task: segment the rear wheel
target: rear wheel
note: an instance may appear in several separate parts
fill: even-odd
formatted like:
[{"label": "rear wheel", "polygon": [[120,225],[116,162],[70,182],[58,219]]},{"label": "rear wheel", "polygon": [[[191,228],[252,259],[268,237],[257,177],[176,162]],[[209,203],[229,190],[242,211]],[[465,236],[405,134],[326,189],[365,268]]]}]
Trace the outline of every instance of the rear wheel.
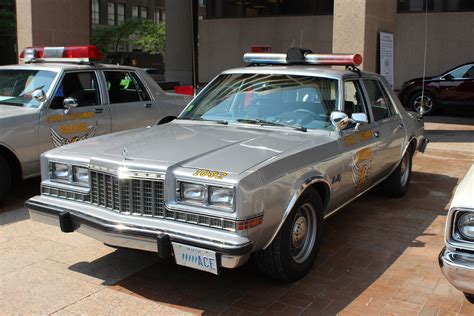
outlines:
[{"label": "rear wheel", "polygon": [[258,266],[261,272],[273,279],[289,282],[297,280],[304,276],[310,271],[318,252],[322,234],[323,208],[320,196],[315,190],[307,190],[300,198],[292,210],[278,234],[268,248],[257,253],[256,256]]},{"label": "rear wheel", "polygon": [[424,104],[424,110],[423,114],[425,115],[429,115],[434,113],[436,106],[436,102],[434,97],[432,93],[425,91],[423,94],[422,91],[417,91],[410,99],[410,105],[413,110],[419,113],[421,105]]},{"label": "rear wheel", "polygon": [[464,294],[466,298],[470,303],[474,304],[474,294],[464,293]]},{"label": "rear wheel", "polygon": [[389,177],[382,182],[382,190],[385,195],[396,198],[404,196],[408,189],[409,184],[411,175],[412,163],[412,154],[409,148],[405,153],[396,169],[392,173]]},{"label": "rear wheel", "polygon": [[4,157],[0,156],[0,201],[2,200],[6,193],[10,190],[11,186],[12,179],[11,176],[11,171],[9,165],[7,161]]}]

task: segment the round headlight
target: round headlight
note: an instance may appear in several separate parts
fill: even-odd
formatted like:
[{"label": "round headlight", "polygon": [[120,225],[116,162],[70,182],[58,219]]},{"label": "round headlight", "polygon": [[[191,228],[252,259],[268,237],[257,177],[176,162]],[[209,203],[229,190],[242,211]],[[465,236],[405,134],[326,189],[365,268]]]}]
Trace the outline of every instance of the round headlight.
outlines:
[{"label": "round headlight", "polygon": [[234,194],[233,196],[233,190],[228,188],[216,187],[213,186],[209,187],[209,203],[213,205],[217,205],[221,206],[232,207]]},{"label": "round headlight", "polygon": [[206,197],[205,191],[206,193],[205,187],[202,185],[189,183],[181,182],[180,186],[181,192],[181,199],[184,200],[189,200],[204,203]]},{"label": "round headlight", "polygon": [[458,229],[462,236],[470,240],[474,240],[474,213],[472,212],[468,212],[460,216],[457,223]]},{"label": "round headlight", "polygon": [[73,172],[73,182],[77,183],[78,184],[83,185],[85,186],[89,184],[89,172],[88,168],[76,166],[73,166],[72,170]]},{"label": "round headlight", "polygon": [[61,163],[52,163],[51,166],[51,178],[53,179],[67,181],[69,180],[69,165]]}]

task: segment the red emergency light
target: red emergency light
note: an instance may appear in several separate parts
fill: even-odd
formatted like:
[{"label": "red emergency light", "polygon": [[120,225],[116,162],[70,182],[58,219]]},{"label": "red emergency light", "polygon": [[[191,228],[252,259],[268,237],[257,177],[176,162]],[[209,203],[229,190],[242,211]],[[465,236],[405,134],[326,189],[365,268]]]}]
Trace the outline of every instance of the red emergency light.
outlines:
[{"label": "red emergency light", "polygon": [[101,60],[102,57],[98,47],[91,45],[85,46],[76,46],[54,47],[28,47],[23,50],[20,55],[20,59],[27,63],[36,62],[71,62],[86,63]]}]

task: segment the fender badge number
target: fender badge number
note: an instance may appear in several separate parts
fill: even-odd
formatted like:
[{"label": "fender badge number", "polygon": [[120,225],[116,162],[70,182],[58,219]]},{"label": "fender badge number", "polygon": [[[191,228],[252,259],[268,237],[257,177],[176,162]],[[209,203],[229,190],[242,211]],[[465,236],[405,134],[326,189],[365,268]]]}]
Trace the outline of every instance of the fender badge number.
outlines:
[{"label": "fender badge number", "polygon": [[198,169],[193,175],[193,176],[202,177],[207,177],[211,179],[213,178],[218,180],[222,180],[224,178],[229,174],[225,172],[207,170],[203,169]]}]

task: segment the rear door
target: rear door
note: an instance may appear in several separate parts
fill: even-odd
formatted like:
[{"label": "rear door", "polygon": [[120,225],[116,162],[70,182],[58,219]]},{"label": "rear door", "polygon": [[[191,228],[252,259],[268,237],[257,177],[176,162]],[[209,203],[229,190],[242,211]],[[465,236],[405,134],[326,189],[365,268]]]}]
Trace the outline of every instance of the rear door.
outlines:
[{"label": "rear door", "polygon": [[377,140],[376,152],[378,157],[375,164],[375,168],[378,174],[374,176],[376,181],[387,175],[399,162],[401,158],[401,154],[405,144],[406,136],[405,127],[401,116],[396,110],[396,108],[389,97],[385,87],[379,80],[375,79],[363,79],[364,86],[365,90],[366,100],[373,119],[375,123],[374,128],[374,135]]},{"label": "rear door", "polygon": [[474,64],[468,64],[457,68],[442,77],[442,80],[439,81],[439,85],[440,95],[443,103],[454,105],[474,105]]},{"label": "rear door", "polygon": [[[96,136],[111,133],[111,128],[110,113],[108,105],[104,104],[104,100],[101,93],[101,89],[96,71],[92,70],[88,71],[69,71],[64,73],[58,83],[54,91],[51,101],[47,107],[43,108],[41,112],[39,132],[39,145],[40,153],[44,152],[50,149]],[[79,106],[68,111],[64,108],[63,103],[65,98],[74,98]]]},{"label": "rear door", "polygon": [[144,127],[158,123],[159,113],[158,105],[152,99],[144,84],[134,71],[124,70],[105,70],[103,73],[106,84],[109,103],[111,111],[112,127],[112,132],[116,132],[135,128]]}]

